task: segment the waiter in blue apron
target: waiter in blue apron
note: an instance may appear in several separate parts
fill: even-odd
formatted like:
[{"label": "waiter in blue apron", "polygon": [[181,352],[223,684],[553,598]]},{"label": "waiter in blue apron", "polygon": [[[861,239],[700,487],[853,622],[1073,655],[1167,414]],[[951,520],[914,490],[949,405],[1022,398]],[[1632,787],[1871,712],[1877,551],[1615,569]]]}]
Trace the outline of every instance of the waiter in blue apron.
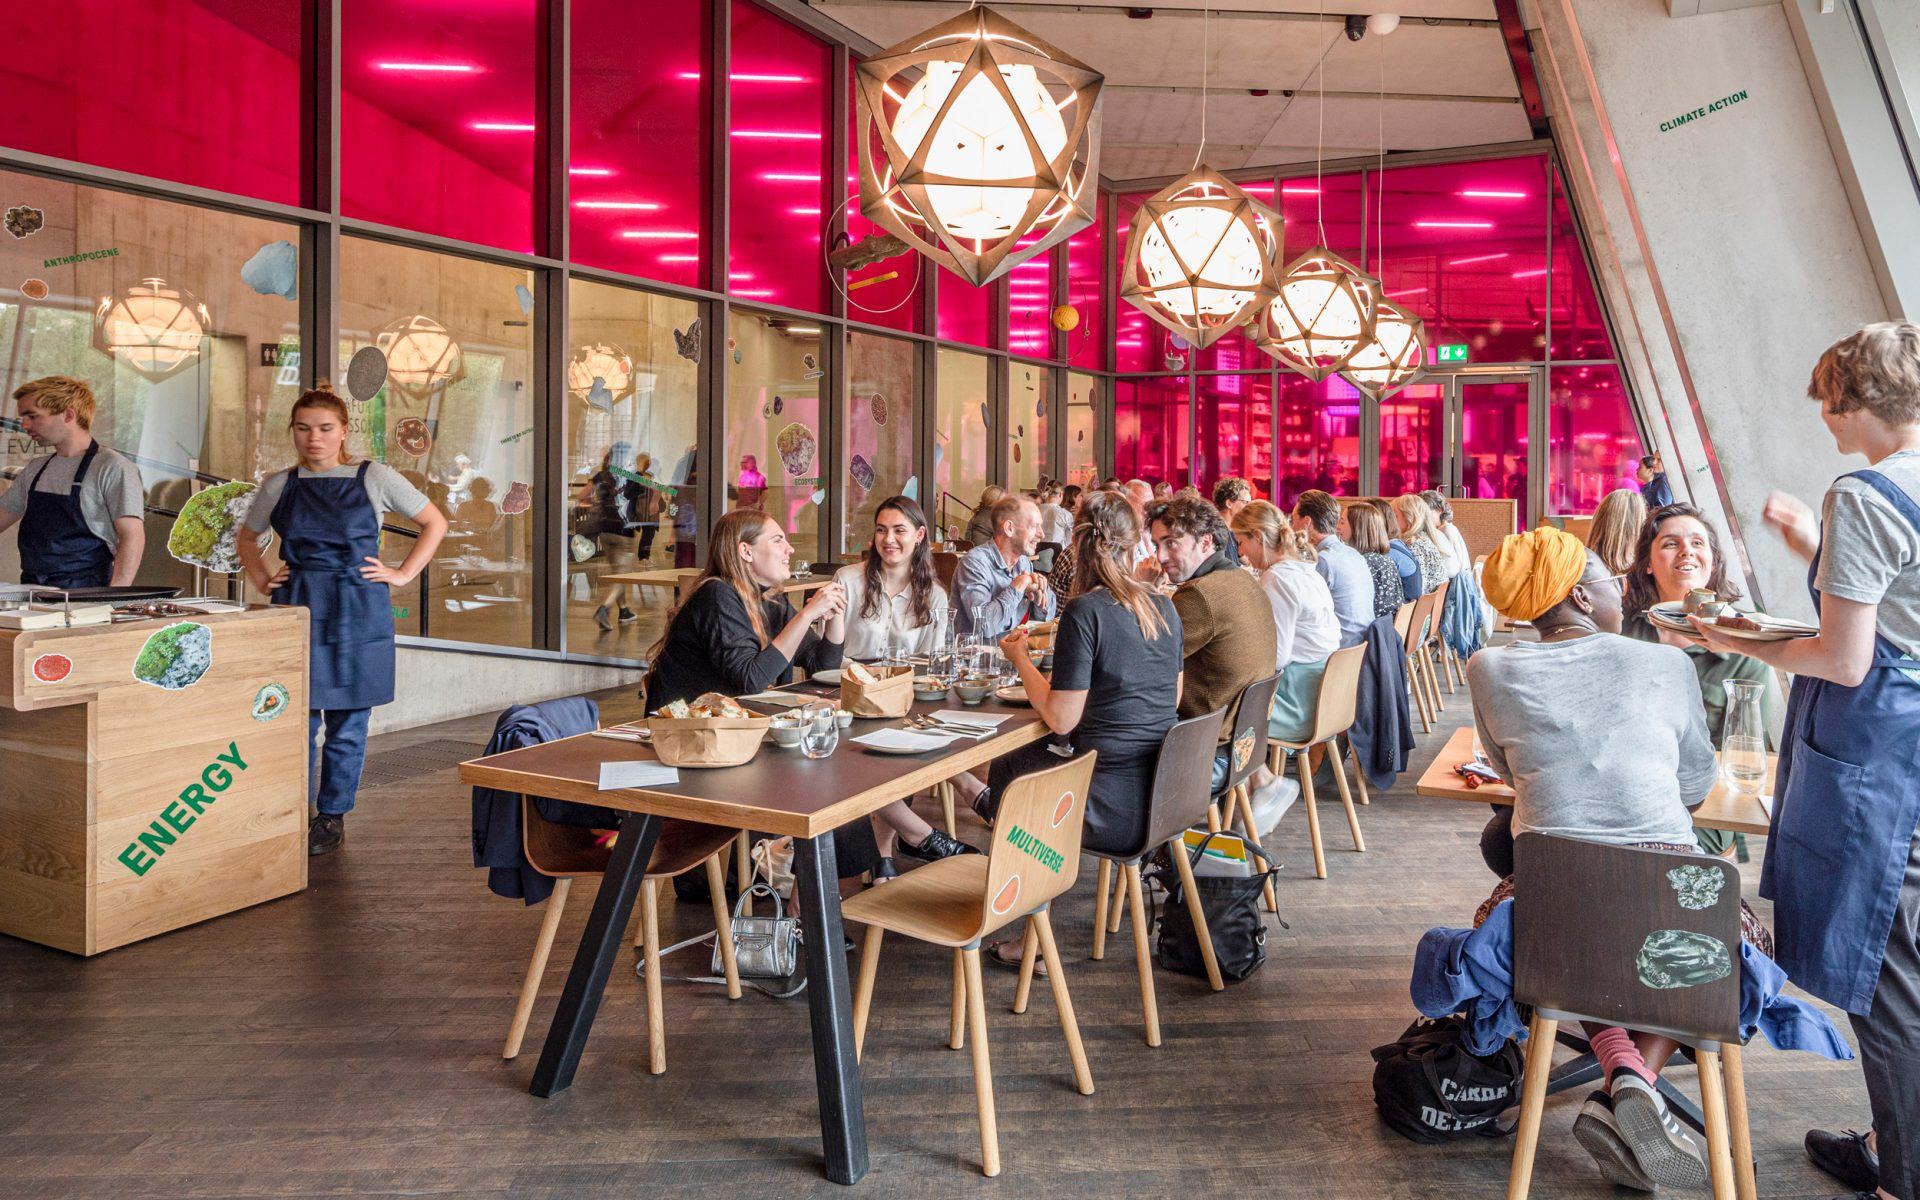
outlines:
[{"label": "waiter in blue apron", "polygon": [[[393,467],[369,461],[353,463],[347,454],[348,414],[344,402],[324,387],[302,393],[293,408],[289,424],[300,463],[263,481],[243,525],[256,535],[270,528],[278,537],[283,567],[270,573],[258,537],[238,538],[243,567],[258,590],[272,593],[273,604],[305,606],[310,612],[309,781],[313,778],[314,741],[325,730],[308,839],[310,855],[330,853],[344,841],[344,816],[353,807],[362,770],[370,709],[394,699],[395,650],[390,587],[410,584],[431,560],[446,531],[448,519]],[[382,516],[391,510],[410,516],[421,530],[403,564],[391,568],[379,558]]]},{"label": "waiter in blue apron", "polygon": [[1871,1133],[1810,1131],[1805,1142],[1811,1160],[1853,1189],[1847,1196],[1920,1200],[1920,839],[1920,485],[1920,325],[1890,321],[1869,326],[1829,348],[1814,370],[1809,388],[1841,453],[1864,455],[1871,467],[1839,478],[1828,492],[1819,519],[1799,500],[1775,493],[1764,516],[1811,565],[1810,584],[1821,627],[1816,638],[1765,643],[1732,639],[1696,618],[1702,638],[1716,651],[1747,653],[1794,675],[1760,892],[1773,901],[1778,960],[1794,984],[1848,1012],[1861,1052],[1872,1117]]},{"label": "waiter in blue apron", "polygon": [[0,530],[19,522],[18,545],[22,583],[67,589],[131,585],[144,552],[144,490],[138,470],[128,459],[94,440],[90,430],[97,402],[90,387],[78,378],[51,376],[28,381],[12,392],[21,429],[52,452],[26,465],[15,484],[0,496]]}]

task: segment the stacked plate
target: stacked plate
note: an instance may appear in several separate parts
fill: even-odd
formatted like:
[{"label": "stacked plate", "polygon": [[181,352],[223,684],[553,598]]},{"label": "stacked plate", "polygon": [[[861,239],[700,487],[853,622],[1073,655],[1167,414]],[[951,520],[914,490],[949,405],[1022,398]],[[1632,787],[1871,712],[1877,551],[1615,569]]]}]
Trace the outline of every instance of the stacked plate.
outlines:
[{"label": "stacked plate", "polygon": [[[1818,627],[1789,619],[1774,617],[1758,612],[1741,612],[1736,615],[1759,624],[1759,630],[1745,629],[1715,624],[1716,631],[1730,638],[1755,641],[1776,641],[1812,637],[1819,633]],[[1654,604],[1647,612],[1649,621],[1657,628],[1698,639],[1697,631],[1687,617],[1681,602]]]}]

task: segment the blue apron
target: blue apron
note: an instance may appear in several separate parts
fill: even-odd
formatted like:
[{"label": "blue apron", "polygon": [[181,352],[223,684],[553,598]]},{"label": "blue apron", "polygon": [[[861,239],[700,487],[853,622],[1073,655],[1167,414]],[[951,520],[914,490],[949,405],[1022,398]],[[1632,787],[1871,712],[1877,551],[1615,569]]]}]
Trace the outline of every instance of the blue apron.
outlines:
[{"label": "blue apron", "polygon": [[23,583],[62,588],[106,587],[110,584],[115,549],[87,526],[81,506],[82,487],[100,444],[93,442],[83,454],[68,494],[40,493],[35,487],[55,456],[47,456],[30,480],[21,485],[29,488],[18,539]]},{"label": "blue apron", "polygon": [[363,482],[371,462],[363,462],[353,478],[302,478],[297,467],[290,471],[269,523],[281,540],[281,555],[288,568],[288,579],[273,592],[274,604],[307,606],[311,616],[310,710],[366,709],[392,701],[394,694],[395,649],[389,585],[365,579],[359,572],[366,558],[379,556],[381,522]]},{"label": "blue apron", "polygon": [[[1920,665],[1876,632],[1872,665],[1861,685],[1850,687],[1802,675],[1795,678],[1789,700],[1760,895],[1773,900],[1777,961],[1800,988],[1857,1016],[1869,1015],[1920,815],[1920,685],[1900,668],[1920,670]],[[1865,470],[1848,475],[1872,486],[1919,530],[1920,507],[1880,472]],[[1817,610],[1821,595],[1813,583],[1819,557],[1808,578]]]}]

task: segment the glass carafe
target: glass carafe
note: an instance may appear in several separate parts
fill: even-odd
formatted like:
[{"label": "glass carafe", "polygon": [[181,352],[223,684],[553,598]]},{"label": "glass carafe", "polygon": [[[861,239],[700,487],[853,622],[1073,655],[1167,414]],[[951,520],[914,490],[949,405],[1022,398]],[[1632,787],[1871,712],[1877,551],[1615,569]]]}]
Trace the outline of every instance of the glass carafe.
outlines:
[{"label": "glass carafe", "polygon": [[1766,734],[1761,703],[1763,684],[1749,680],[1729,680],[1722,683],[1726,699],[1720,756],[1721,773],[1730,788],[1741,794],[1758,794],[1766,771]]}]

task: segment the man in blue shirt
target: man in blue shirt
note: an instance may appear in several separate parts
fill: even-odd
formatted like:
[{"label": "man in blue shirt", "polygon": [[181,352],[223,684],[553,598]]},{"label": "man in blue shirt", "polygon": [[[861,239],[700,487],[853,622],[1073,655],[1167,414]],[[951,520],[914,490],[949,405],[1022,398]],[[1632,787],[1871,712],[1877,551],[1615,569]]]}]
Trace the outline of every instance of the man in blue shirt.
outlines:
[{"label": "man in blue shirt", "polygon": [[1636,473],[1641,492],[1649,510],[1673,504],[1675,497],[1659,454],[1651,454],[1641,457]]},{"label": "man in blue shirt", "polygon": [[1341,514],[1340,504],[1324,490],[1309,490],[1299,495],[1292,516],[1292,526],[1296,531],[1305,533],[1317,551],[1316,569],[1327,582],[1333,598],[1343,648],[1360,644],[1374,619],[1374,590],[1371,572],[1360,553],[1344,543],[1337,535]]},{"label": "man in blue shirt", "polygon": [[[1057,610],[1056,597],[1046,577],[1034,571],[1031,560],[1041,540],[1042,521],[1038,506],[1027,496],[1012,492],[994,503],[988,511],[992,540],[965,553],[955,571],[951,589],[955,633],[961,636],[976,632],[994,643],[1024,620],[1052,620]],[[975,629],[974,609],[980,609],[980,628]]]}]

